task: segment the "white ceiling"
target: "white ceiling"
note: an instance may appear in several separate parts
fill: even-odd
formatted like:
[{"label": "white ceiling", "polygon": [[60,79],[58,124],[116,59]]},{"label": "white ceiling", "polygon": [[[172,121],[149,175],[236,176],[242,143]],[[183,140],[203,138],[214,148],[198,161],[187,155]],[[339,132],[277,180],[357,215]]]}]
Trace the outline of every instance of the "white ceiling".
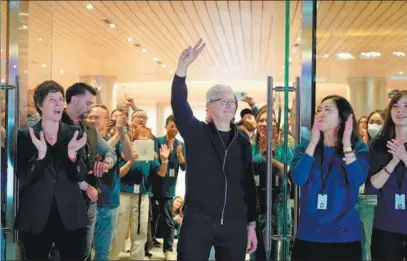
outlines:
[{"label": "white ceiling", "polygon": [[[162,101],[168,100],[169,81],[173,78],[169,71],[175,69],[179,52],[202,37],[207,44],[206,49],[190,70],[188,80],[196,87],[194,92],[198,98],[211,82],[225,82],[244,90],[248,90],[260,100],[264,99],[266,77],[270,75],[279,83],[284,81],[285,1],[52,1],[22,1],[27,7],[27,12],[20,14],[21,53],[20,70],[22,81],[30,88],[44,80],[52,78],[67,86],[83,75],[115,75],[120,86],[119,91],[125,91],[143,100]],[[317,77],[325,82],[316,86],[331,86],[317,89],[321,93],[331,92],[346,95],[346,78],[351,77],[386,77],[390,75],[402,77],[407,73],[407,57],[395,57],[393,51],[407,52],[407,1],[319,1],[317,27]],[[290,80],[301,73],[301,29],[302,1],[291,1],[290,16]],[[381,56],[374,59],[360,59],[360,52],[381,51]],[[352,60],[338,60],[335,55],[341,52],[348,52],[356,57]],[[389,80],[389,88],[405,88],[407,82]],[[5,44],[5,27],[2,19],[2,49]],[[105,20],[115,24],[116,28],[110,28]],[[2,79],[4,77],[4,66],[2,62]],[[85,8],[91,3],[94,9]],[[129,37],[134,38],[132,42],[127,41]],[[3,51],[2,61],[6,58]],[[157,57],[158,63],[152,60]]]}]

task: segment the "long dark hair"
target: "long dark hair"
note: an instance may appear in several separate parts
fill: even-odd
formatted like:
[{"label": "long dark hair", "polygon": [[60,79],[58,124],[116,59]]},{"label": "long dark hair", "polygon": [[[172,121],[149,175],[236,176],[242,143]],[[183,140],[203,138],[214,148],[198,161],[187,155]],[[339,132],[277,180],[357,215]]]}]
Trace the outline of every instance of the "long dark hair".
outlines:
[{"label": "long dark hair", "polygon": [[395,124],[391,116],[391,112],[393,105],[399,101],[403,96],[407,96],[407,91],[400,91],[393,96],[388,105],[386,110],[386,114],[385,118],[382,132],[380,136],[380,140],[386,142],[390,140],[395,138]]},{"label": "long dark hair", "polygon": [[[355,116],[354,111],[350,103],[343,97],[336,95],[331,95],[324,98],[321,102],[322,103],[328,100],[332,100],[335,103],[338,110],[340,121],[336,147],[336,153],[342,155],[343,153],[343,145],[342,141],[345,128],[345,124],[348,118],[352,113],[353,117],[353,129],[351,137],[351,143],[354,144],[359,141],[360,141],[358,133],[358,127]],[[321,149],[323,148],[323,144],[324,136],[321,131],[321,135],[318,147]]]}]

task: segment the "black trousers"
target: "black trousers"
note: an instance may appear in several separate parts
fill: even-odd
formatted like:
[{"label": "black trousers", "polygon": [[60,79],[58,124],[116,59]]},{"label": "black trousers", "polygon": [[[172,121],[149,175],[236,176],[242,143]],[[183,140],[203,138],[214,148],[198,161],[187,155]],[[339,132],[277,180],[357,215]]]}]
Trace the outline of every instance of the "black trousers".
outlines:
[{"label": "black trousers", "polygon": [[385,231],[374,228],[372,234],[372,241],[371,248],[372,260],[377,261],[401,261],[407,258],[407,234],[396,233],[390,232]]},{"label": "black trousers", "polygon": [[152,230],[153,214],[153,207],[154,201],[151,197],[150,199],[149,210],[148,225],[147,240],[145,246],[145,253],[148,253],[153,247],[153,234]]},{"label": "black trousers", "polygon": [[185,214],[181,228],[177,249],[177,260],[182,261],[207,261],[209,257],[211,247],[215,246],[215,257],[217,261],[241,261],[245,260],[247,244],[247,224],[238,224],[229,222],[225,222],[222,226],[219,221],[214,221],[213,219],[201,215],[184,213]]},{"label": "black trousers", "polygon": [[292,254],[292,261],[362,261],[362,254],[361,245],[360,241],[345,243],[327,243],[311,242],[298,239],[295,239]]},{"label": "black trousers", "polygon": [[65,260],[69,261],[76,260],[84,260],[84,248],[83,241],[85,237],[85,228],[78,229],[73,231],[69,231],[65,229],[60,218],[56,217],[50,218],[43,232],[39,234],[20,231],[21,239],[24,248],[25,256],[25,260],[47,260],[51,249],[54,243],[59,252],[60,260],[64,261]]}]

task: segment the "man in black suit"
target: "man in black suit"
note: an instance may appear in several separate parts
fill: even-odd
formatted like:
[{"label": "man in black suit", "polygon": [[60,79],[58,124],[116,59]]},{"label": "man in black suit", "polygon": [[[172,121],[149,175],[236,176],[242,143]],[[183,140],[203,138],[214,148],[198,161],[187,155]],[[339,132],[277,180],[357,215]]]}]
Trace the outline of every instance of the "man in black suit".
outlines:
[{"label": "man in black suit", "polygon": [[[80,185],[84,195],[88,213],[88,222],[86,228],[86,236],[84,239],[85,246],[84,251],[85,259],[88,259],[90,255],[96,220],[96,214],[99,189],[99,179],[112,168],[113,168],[117,160],[117,156],[115,151],[103,138],[97,131],[94,126],[90,124],[85,120],[91,111],[94,100],[97,93],[93,87],[85,83],[75,83],[66,90],[66,97],[67,107],[62,116],[62,121],[68,124],[74,125],[80,128],[83,132],[87,134],[87,143],[85,147],[87,156],[86,161],[86,165],[88,169],[88,174],[85,179]],[[102,157],[102,161],[97,161],[96,156],[99,155]]]}]

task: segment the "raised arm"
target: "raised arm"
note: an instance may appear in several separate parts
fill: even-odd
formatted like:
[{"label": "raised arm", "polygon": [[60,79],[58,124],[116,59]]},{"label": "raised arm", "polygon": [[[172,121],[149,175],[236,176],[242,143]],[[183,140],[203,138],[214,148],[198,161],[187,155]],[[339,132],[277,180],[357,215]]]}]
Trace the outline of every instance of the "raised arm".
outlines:
[{"label": "raised arm", "polygon": [[171,94],[171,104],[174,116],[175,116],[175,122],[179,130],[181,135],[185,139],[197,129],[202,124],[194,116],[191,108],[187,100],[188,96],[188,92],[187,87],[185,81],[188,68],[197,57],[201,53],[205,46],[201,39],[193,48],[189,47],[189,48],[183,51],[179,58],[177,69],[172,85]]}]

